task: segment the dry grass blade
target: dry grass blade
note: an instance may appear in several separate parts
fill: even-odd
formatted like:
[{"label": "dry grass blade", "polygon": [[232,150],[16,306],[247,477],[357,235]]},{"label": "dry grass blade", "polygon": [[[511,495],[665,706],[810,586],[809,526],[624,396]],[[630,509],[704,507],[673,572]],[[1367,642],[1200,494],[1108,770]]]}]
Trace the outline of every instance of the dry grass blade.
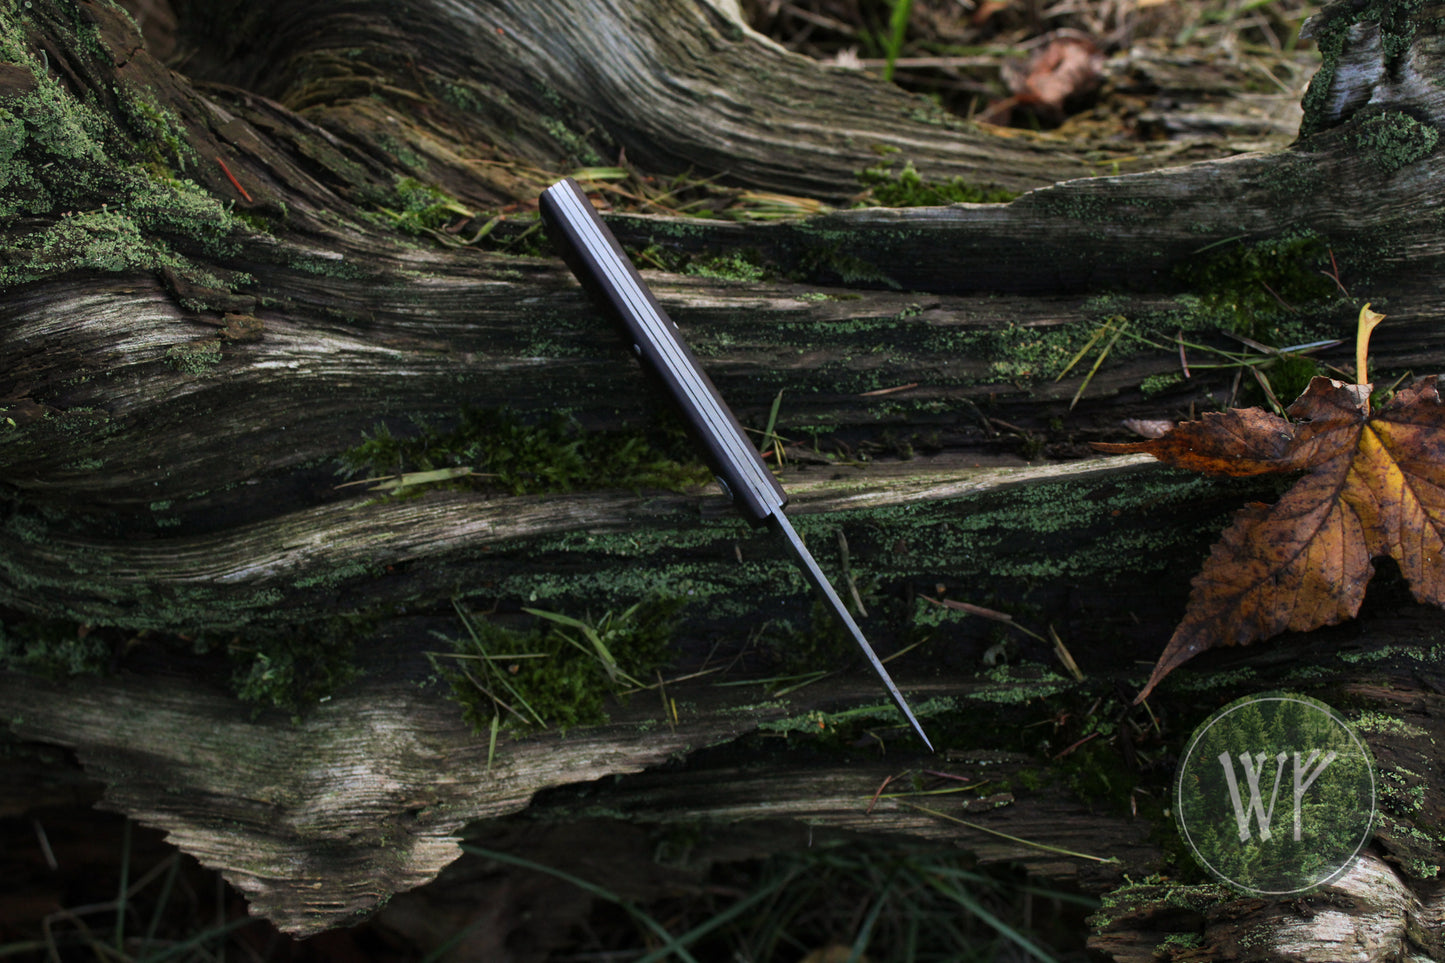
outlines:
[{"label": "dry grass blade", "polygon": [[1071,400],[1069,405],[1070,411],[1074,408],[1115,345],[1128,327],[1128,320],[1121,317],[1112,320],[1104,326],[1111,331],[1110,335],[1106,343],[1102,346],[1096,359]]},{"label": "dry grass blade", "polygon": [[931,816],[959,824],[969,828],[1035,849],[1056,854],[1107,864],[1117,863],[1119,859],[1112,857],[1101,857],[1018,837],[980,824],[899,799],[900,804]]}]

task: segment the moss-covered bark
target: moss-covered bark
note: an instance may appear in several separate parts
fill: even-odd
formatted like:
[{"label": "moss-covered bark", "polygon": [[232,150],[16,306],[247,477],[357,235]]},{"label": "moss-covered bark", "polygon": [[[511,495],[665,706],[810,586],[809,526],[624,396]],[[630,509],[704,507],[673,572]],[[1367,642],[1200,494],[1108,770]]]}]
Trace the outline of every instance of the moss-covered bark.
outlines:
[{"label": "moss-covered bark", "polygon": [[[533,227],[531,201],[552,177],[626,154],[636,176],[716,175],[732,194],[685,187],[740,219],[611,215],[725,397],[760,435],[781,392],[774,432],[797,523],[823,564],[869,612],[864,628],[895,663],[951,764],[994,753],[1013,797],[993,828],[1032,840],[1060,827],[1118,865],[969,836],[970,848],[1102,887],[1127,870],[1184,872],[1156,834],[1170,751],[1213,703],[1257,684],[1301,686],[1373,718],[1394,795],[1375,850],[1423,907],[1440,846],[1432,783],[1434,704],[1398,678],[1429,675],[1431,641],[1402,597],[1364,618],[1394,641],[1333,629],[1310,658],[1301,639],[1179,672],[1154,720],[1126,703],[1179,612],[1190,574],[1231,509],[1262,492],[1121,463],[1065,464],[1128,417],[1181,417],[1212,406],[1284,396],[1322,364],[1346,365],[1350,346],[1281,358],[1269,350],[1348,335],[1363,300],[1392,316],[1374,340],[1378,380],[1441,363],[1440,36],[1414,5],[1327,21],[1329,65],[1311,96],[1306,136],[1288,150],[1162,171],[1084,179],[1087,162],[941,119],[913,97],[785,55],[707,8],[684,2],[443,5],[182,5],[183,72],[156,62],[125,15],[107,4],[38,2],[0,6],[0,648],[9,670],[0,689],[13,733],[72,748],[114,806],[157,826],[244,885],[262,911],[300,931],[329,925],[436,874],[465,824],[523,808],[538,789],[644,769],[716,745],[685,778],[589,788],[590,804],[647,820],[681,806],[695,818],[744,818],[768,808],[854,830],[953,838],[959,830],[893,801],[876,822],[853,805],[896,767],[922,769],[870,681],[834,675],[778,700],[759,680],[847,665],[777,544],[743,527],[695,477],[654,397]],[[426,677],[464,627],[452,606],[526,630],[525,607],[593,621],[657,594],[686,601],[664,682],[615,710],[612,724],[563,734],[506,728],[493,748]],[[836,211],[881,159],[929,180],[1029,191],[1010,203]],[[739,758],[758,767],[757,790],[733,807],[711,793]],[[923,597],[953,598],[1005,612],[1040,639],[987,619],[953,617]],[[584,469],[609,430],[619,453],[598,490]],[[117,669],[103,681],[38,685],[30,673]],[[799,744],[830,761],[793,780]],[[1049,629],[1085,671],[1083,682],[1064,674]],[[525,462],[546,440],[554,463]],[[759,224],[783,208],[812,216]],[[373,481],[339,488],[348,467]],[[886,747],[885,766],[856,747]]]}]

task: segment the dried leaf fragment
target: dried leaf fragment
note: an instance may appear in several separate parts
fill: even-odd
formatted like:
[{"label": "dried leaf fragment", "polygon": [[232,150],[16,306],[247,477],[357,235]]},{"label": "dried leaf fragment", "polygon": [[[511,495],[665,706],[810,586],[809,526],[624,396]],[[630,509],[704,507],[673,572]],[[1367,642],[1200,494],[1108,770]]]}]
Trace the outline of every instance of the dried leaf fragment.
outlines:
[{"label": "dried leaf fragment", "polygon": [[1216,645],[1246,644],[1287,630],[1304,631],[1350,619],[1358,612],[1377,557],[1394,557],[1418,602],[1445,606],[1445,412],[1436,378],[1430,376],[1401,391],[1375,413],[1370,411],[1370,388],[1316,377],[1289,410],[1293,423],[1259,409],[1233,410],[1181,425],[1159,439],[1094,447],[1114,453],[1148,452],[1166,463],[1207,473],[1238,476],[1301,470],[1308,472],[1273,506],[1255,502],[1240,510],[1193,581],[1187,610],[1137,701],[1141,701],[1175,666]]},{"label": "dried leaf fragment", "polygon": [[979,119],[987,123],[1009,124],[1016,108],[1028,108],[1042,121],[1051,126],[1061,124],[1072,106],[1093,94],[1102,85],[1104,57],[1097,45],[1090,38],[1065,34],[1055,37],[1033,55],[1025,66],[1020,67],[1011,61],[1004,61],[1004,78],[1013,95],[992,105]]}]

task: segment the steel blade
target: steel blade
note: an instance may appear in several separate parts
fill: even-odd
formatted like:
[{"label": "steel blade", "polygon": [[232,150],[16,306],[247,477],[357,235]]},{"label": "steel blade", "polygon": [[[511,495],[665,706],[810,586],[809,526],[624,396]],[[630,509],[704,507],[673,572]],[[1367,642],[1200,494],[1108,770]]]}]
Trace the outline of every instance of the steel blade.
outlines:
[{"label": "steel blade", "polygon": [[771,514],[770,520],[774,527],[782,533],[795,555],[808,581],[826,601],[834,613],[850,632],[900,710],[931,752],[933,746],[880,659],[864,636],[844,604],[783,512],[779,510]]}]

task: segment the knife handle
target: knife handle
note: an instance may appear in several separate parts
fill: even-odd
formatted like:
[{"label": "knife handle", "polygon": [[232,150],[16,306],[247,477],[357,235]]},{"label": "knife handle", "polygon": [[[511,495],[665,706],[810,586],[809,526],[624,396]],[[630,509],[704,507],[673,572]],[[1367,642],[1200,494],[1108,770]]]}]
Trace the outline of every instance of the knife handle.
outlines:
[{"label": "knife handle", "polygon": [[541,214],[566,263],[597,304],[614,320],[646,369],[657,378],[683,418],[708,463],[737,508],[753,525],[762,525],[788,501],[732,413],[634,267],[574,179],[566,178],[549,187],[539,198]]}]

